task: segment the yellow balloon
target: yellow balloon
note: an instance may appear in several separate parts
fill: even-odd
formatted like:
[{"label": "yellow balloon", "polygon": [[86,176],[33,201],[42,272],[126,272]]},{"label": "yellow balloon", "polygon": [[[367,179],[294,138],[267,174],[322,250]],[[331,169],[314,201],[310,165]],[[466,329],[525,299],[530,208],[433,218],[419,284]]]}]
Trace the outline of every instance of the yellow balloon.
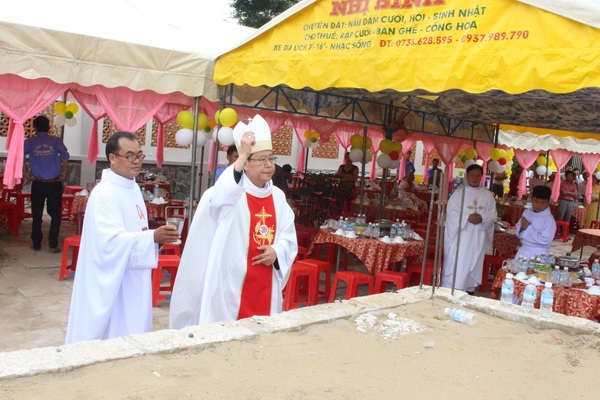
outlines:
[{"label": "yellow balloon", "polygon": [[71,103],[66,106],[66,111],[70,111],[74,114],[76,114],[78,111],[78,105],[75,103]]},{"label": "yellow balloon", "polygon": [[372,148],[372,139],[369,137],[367,137],[366,150],[367,148],[367,150]]},{"label": "yellow balloon", "polygon": [[507,153],[508,157],[508,158],[512,159],[514,156],[515,155],[513,147],[512,149],[511,147]]},{"label": "yellow balloon", "polygon": [[477,153],[476,150],[470,147],[466,149],[465,150],[464,155],[469,159],[474,159],[477,157]]},{"label": "yellow balloon", "polygon": [[503,156],[502,155],[501,149],[495,148],[494,148],[490,150],[490,157],[491,159],[496,161]]},{"label": "yellow balloon", "polygon": [[311,130],[307,130],[304,132],[304,136],[306,140],[307,138],[309,141],[312,136],[312,132]]},{"label": "yellow balloon", "polygon": [[385,139],[380,142],[380,151],[384,154],[390,155],[389,154],[390,152],[395,151],[394,149],[394,145],[392,141],[387,139]]},{"label": "yellow balloon", "polygon": [[392,151],[396,151],[401,154],[403,149],[402,143],[400,142],[392,142]]},{"label": "yellow balloon", "polygon": [[537,157],[536,162],[538,165],[542,166],[546,166],[547,162],[548,161],[546,157],[542,155],[541,155]]},{"label": "yellow balloon", "polygon": [[363,139],[363,138],[361,135],[357,134],[353,134],[350,138],[350,143],[352,147],[358,148],[362,149]]},{"label": "yellow balloon", "polygon": [[221,125],[225,127],[230,127],[236,124],[238,119],[238,116],[236,111],[232,108],[226,108],[221,111],[221,112],[219,117],[221,122]]},{"label": "yellow balloon", "polygon": [[220,112],[222,111],[218,110],[215,112],[214,119],[214,120],[217,124],[220,123]]},{"label": "yellow balloon", "polygon": [[192,114],[188,111],[182,111],[177,114],[177,122],[182,128],[187,129],[193,129],[194,118]]},{"label": "yellow balloon", "polygon": [[199,113],[198,115],[197,128],[199,131],[204,129],[208,124],[208,117],[207,115],[203,113]]},{"label": "yellow balloon", "polygon": [[54,109],[58,114],[63,115],[65,114],[66,110],[66,106],[64,102],[56,102],[54,105]]},{"label": "yellow balloon", "polygon": [[506,160],[507,156],[507,151],[503,149],[499,149],[500,158],[505,158]]},{"label": "yellow balloon", "polygon": [[319,140],[320,138],[320,134],[318,132],[314,131],[313,130],[312,137],[312,138],[316,138],[314,139]]}]

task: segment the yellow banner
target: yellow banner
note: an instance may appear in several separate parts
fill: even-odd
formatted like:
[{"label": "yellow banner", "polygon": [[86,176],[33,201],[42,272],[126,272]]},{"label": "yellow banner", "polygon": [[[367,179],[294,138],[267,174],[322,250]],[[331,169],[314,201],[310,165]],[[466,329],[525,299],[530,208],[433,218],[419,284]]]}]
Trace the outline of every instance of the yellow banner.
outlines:
[{"label": "yellow banner", "polygon": [[390,89],[405,92],[417,89],[424,89],[434,93],[457,88],[473,93],[479,93],[497,89],[513,94],[541,88],[556,93],[564,93],[591,86],[600,87],[600,30],[576,22],[513,0],[317,0],[245,44],[220,57],[216,62],[215,81],[220,84],[234,83],[254,86],[286,84],[295,88],[311,87],[318,90],[330,87],[347,88],[362,88],[371,91]]}]

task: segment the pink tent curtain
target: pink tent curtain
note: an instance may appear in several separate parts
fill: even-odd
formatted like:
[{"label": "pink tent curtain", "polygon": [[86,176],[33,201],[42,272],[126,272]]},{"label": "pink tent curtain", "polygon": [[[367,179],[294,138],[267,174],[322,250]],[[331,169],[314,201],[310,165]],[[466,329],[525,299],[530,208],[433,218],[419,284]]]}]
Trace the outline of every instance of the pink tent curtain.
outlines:
[{"label": "pink tent curtain", "polygon": [[[384,135],[379,133],[380,136],[371,136],[372,145],[371,152],[372,152],[371,163],[370,176],[369,181],[375,181],[377,173],[376,174],[377,164],[377,153],[379,152],[380,146],[381,141],[385,139]],[[367,160],[364,161],[368,162]]]},{"label": "pink tent curtain", "polygon": [[[164,124],[176,118],[178,113],[187,109],[189,106],[180,104],[166,103],[157,111],[154,117],[158,125],[157,130],[156,158],[157,162],[157,167],[161,168],[164,161]],[[205,133],[202,131],[198,131],[198,135]]]},{"label": "pink tent curtain", "polygon": [[482,164],[483,172],[481,184],[484,185],[485,183],[485,179],[487,172],[487,164],[490,159],[490,151],[494,148],[494,144],[492,143],[477,142],[475,146],[478,156],[478,158],[484,161],[483,166]]},{"label": "pink tent curtain", "polygon": [[518,184],[517,191],[518,198],[522,198],[526,192],[527,180],[527,176],[526,172],[535,162],[539,154],[539,151],[531,150],[515,149],[515,157],[520,165],[523,169],[523,173],[521,173]]},{"label": "pink tent curtain", "polygon": [[423,180],[425,181],[427,177],[427,173],[430,167],[430,162],[431,162],[430,158],[431,154],[435,148],[435,147],[431,141],[422,141],[422,142],[426,156],[424,168]]},{"label": "pink tent curtain", "polygon": [[121,130],[135,132],[139,129],[156,114],[159,109],[167,102],[167,96],[148,90],[136,92],[124,87],[112,88],[107,88],[96,85],[93,89],[95,94],[116,126]]},{"label": "pink tent curtain", "polygon": [[344,125],[343,127],[339,127],[334,133],[339,143],[346,152],[349,148],[351,146],[350,141],[350,137],[355,134],[360,134],[362,137],[362,127],[358,125]]},{"label": "pink tent curtain", "polygon": [[397,176],[397,180],[400,181],[405,178],[406,172],[406,161],[405,157],[409,150],[410,151],[413,144],[417,139],[415,136],[410,136],[402,142],[402,158],[398,169]]},{"label": "pink tent curtain", "polygon": [[0,75],[0,108],[11,120],[5,149],[9,150],[4,174],[3,183],[11,189],[22,181],[22,170],[24,154],[24,122],[37,114],[58,98],[68,89],[68,85],[57,84],[45,78],[32,80],[13,75]]},{"label": "pink tent curtain", "polygon": [[585,169],[588,173],[589,177],[586,183],[585,196],[586,203],[591,203],[592,195],[592,191],[593,177],[592,177],[600,159],[600,154],[581,154],[582,162]]},{"label": "pink tent curtain", "polygon": [[[292,119],[291,121],[296,137],[301,144],[304,140],[304,135],[303,137],[305,131],[310,129],[310,125],[309,125],[308,121],[299,119]],[[296,171],[302,173],[306,172],[304,168],[306,157],[306,149],[301,146],[298,153],[298,159],[296,169]]]},{"label": "pink tent curtain", "polygon": [[570,151],[562,149],[556,150],[550,150],[550,154],[557,168],[557,174],[553,182],[552,189],[552,194],[551,199],[556,202],[560,195],[560,187],[561,181],[559,173],[569,161],[572,155]]},{"label": "pink tent curtain", "polygon": [[88,159],[91,163],[95,163],[97,160],[99,150],[98,141],[98,121],[107,115],[106,111],[96,96],[94,96],[93,91],[85,88],[70,89],[71,93],[84,110],[93,120],[92,126],[89,134],[88,147]]},{"label": "pink tent curtain", "polygon": [[446,139],[437,137],[432,139],[435,147],[442,160],[446,166],[446,178],[447,182],[452,181],[453,175],[453,159],[458,153],[461,147],[465,145],[464,141],[460,140]]}]

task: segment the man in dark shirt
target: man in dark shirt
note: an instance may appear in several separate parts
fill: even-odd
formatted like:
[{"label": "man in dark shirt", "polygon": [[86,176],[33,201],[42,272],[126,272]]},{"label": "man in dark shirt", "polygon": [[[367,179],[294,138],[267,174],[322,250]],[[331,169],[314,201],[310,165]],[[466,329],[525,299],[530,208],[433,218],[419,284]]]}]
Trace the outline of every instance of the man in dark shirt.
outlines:
[{"label": "man in dark shirt", "polygon": [[32,225],[31,239],[33,243],[32,249],[37,251],[41,249],[41,244],[43,237],[41,228],[44,206],[46,202],[47,212],[51,218],[48,242],[51,252],[59,253],[58,241],[62,210],[62,203],[63,181],[66,175],[69,156],[66,146],[60,138],[49,135],[50,125],[49,119],[44,116],[38,116],[32,122],[37,135],[24,141],[24,157],[29,156],[29,167],[24,163],[24,175],[32,181],[31,189]]}]

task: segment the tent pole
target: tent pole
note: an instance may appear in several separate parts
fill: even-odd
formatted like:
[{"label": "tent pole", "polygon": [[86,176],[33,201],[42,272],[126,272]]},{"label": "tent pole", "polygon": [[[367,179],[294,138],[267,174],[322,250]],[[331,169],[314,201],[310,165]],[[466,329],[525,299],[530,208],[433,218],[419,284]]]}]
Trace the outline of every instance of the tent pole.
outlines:
[{"label": "tent pole", "polygon": [[451,295],[454,296],[457,268],[458,262],[458,258],[460,246],[460,242],[462,226],[462,221],[463,215],[464,203],[466,190],[466,186],[469,183],[464,181],[461,196],[461,202],[458,221],[457,234],[457,240],[453,270],[453,277],[452,282]]},{"label": "tent pole", "polygon": [[[217,135],[213,134],[213,139],[216,145],[215,151],[213,156],[212,163],[212,169],[213,173],[212,180],[212,185],[216,184],[215,183],[215,176],[214,172],[216,171],[218,163],[218,154],[219,148],[218,131],[221,127],[220,122],[214,121],[218,123],[216,124],[217,131]],[[226,97],[227,87],[219,87],[220,99],[220,110],[224,109],[226,105]]]},{"label": "tent pole", "polygon": [[[424,253],[422,259],[422,267],[421,274],[420,287],[422,290],[423,278],[425,272],[425,268],[427,255],[427,251],[429,243],[429,239],[431,228],[433,210],[433,206],[435,197],[435,191],[436,187],[435,183],[437,182],[438,172],[436,169],[433,174],[433,180],[432,191],[430,200],[428,220],[427,224],[425,241],[424,246]],[[435,275],[432,284],[432,286],[435,286]]]},{"label": "tent pole", "polygon": [[191,223],[193,216],[195,193],[195,180],[196,160],[197,142],[198,130],[197,126],[199,109],[200,100],[199,96],[195,98],[194,115],[193,138],[192,142],[191,157],[191,169],[190,174],[191,178],[190,183],[190,190],[189,195],[188,208],[189,224]]},{"label": "tent pole", "polygon": [[308,171],[307,172],[308,159],[309,155],[309,151],[310,147],[307,147],[306,150],[305,158],[304,169],[304,174],[306,175]]},{"label": "tent pole", "polygon": [[359,214],[363,215],[364,199],[365,174],[366,164],[366,155],[367,135],[368,131],[366,126],[364,126],[363,129],[362,155],[362,167],[360,183],[360,201]]}]

